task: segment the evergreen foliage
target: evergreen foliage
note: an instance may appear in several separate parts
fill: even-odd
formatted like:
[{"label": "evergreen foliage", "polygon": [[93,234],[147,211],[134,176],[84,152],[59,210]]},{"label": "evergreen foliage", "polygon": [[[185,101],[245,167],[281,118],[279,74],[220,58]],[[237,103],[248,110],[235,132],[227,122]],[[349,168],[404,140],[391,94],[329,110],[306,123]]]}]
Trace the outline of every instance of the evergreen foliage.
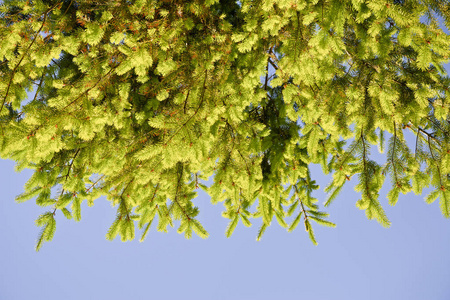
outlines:
[{"label": "evergreen foliage", "polygon": [[[388,175],[392,185],[388,196],[390,205],[396,205],[400,193],[422,193],[424,187],[433,187],[425,199],[428,204],[438,199],[443,216],[450,217],[450,125],[449,79],[443,67],[449,58],[450,36],[441,29],[440,20],[448,27],[450,23],[450,6],[448,0],[398,1],[376,0],[193,0],[4,0],[0,7],[0,154],[2,158],[16,160],[18,171],[28,168],[35,170],[17,201],[33,199],[49,211],[38,217],[36,224],[42,227],[36,249],[53,237],[56,225],[54,215],[60,211],[69,219],[80,220],[83,200],[90,206],[103,195],[117,208],[117,215],[106,236],[110,241],[119,235],[124,242],[135,238],[135,226],[143,230],[142,241],[153,223],[162,232],[179,223],[177,231],[189,239],[194,233],[205,239],[209,234],[197,219],[199,211],[192,203],[200,187],[210,194],[213,205],[221,201],[225,208],[222,216],[230,220],[225,234],[230,237],[239,222],[250,227],[254,218],[262,218],[258,240],[274,219],[290,232],[302,222],[312,241],[316,243],[312,223],[333,227],[312,193],[318,187],[310,175],[309,165],[320,164],[324,173],[333,173],[333,180],[325,189],[329,194],[325,207],[334,200],[344,184],[354,176],[360,180],[355,189],[362,195],[355,205],[384,226],[391,224],[379,201],[378,193]],[[386,148],[386,163],[382,165],[370,158],[371,145],[378,145],[381,152]],[[408,146],[404,135],[408,130],[416,136],[414,147]],[[203,183],[213,176],[214,181],[209,187]],[[27,92],[33,92],[33,99],[28,99]]]}]

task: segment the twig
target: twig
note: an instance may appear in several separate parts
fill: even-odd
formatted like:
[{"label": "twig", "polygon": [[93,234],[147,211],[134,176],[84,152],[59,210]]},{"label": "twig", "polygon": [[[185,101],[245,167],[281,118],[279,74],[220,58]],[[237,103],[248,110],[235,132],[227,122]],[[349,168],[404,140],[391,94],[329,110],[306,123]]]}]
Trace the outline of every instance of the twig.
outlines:
[{"label": "twig", "polygon": [[52,6],[52,8],[45,12],[44,14],[44,18],[41,26],[37,31],[33,39],[17,64],[14,68],[12,72],[10,80],[9,80],[5,95],[2,102],[0,109],[0,115],[1,113],[3,108],[10,90],[13,79],[18,68],[28,52],[36,40],[41,31],[44,26],[46,21],[47,15],[53,8]]},{"label": "twig", "polygon": [[98,85],[100,81],[106,77],[116,68],[120,65],[120,63],[116,66],[115,66],[108,71],[104,76],[100,77],[96,83],[93,86],[86,90],[82,93],[76,98],[68,104],[63,108],[61,109],[64,110],[68,107],[73,104],[80,99],[83,95],[87,94],[87,93]]},{"label": "twig", "polygon": [[177,131],[169,138],[165,144],[166,146],[178,133],[198,112],[203,103],[205,91],[206,89],[207,71],[206,69],[205,74],[205,78],[203,84],[203,89],[200,103],[195,111],[181,127],[179,127]]}]

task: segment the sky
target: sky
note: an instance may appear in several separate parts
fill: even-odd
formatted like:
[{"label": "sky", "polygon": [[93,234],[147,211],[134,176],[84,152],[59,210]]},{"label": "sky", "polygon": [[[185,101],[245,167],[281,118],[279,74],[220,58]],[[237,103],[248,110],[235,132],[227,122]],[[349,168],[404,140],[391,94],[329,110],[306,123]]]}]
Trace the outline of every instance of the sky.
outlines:
[{"label": "sky", "polygon": [[[221,217],[222,205],[210,205],[208,196],[201,192],[195,203],[201,210],[199,219],[211,235],[205,241],[196,236],[188,241],[174,229],[167,234],[158,232],[153,228],[144,242],[135,241],[123,243],[119,239],[108,241],[104,237],[115,216],[115,210],[105,198],[97,199],[93,207],[82,206],[82,221],[66,220],[61,214],[57,215],[57,229],[53,241],[45,244],[39,253],[34,251],[35,241],[39,230],[34,224],[35,218],[45,210],[31,201],[20,204],[14,203],[14,197],[20,193],[31,171],[15,172],[13,161],[0,160],[0,188],[3,196],[0,202],[0,300],[47,299],[100,299],[159,299],[259,299],[371,299],[450,300],[450,221],[442,216],[437,202],[427,205],[421,196],[401,195],[396,207],[389,206],[385,197],[389,183],[384,187],[380,198],[392,223],[388,230],[374,221],[367,220],[364,213],[354,206],[358,196],[350,182],[327,211],[331,213],[331,220],[337,224],[336,228],[314,226],[319,245],[312,245],[301,223],[293,232],[289,233],[275,222],[267,230],[261,241],[256,241],[259,222],[247,229],[240,223],[231,238],[224,237],[227,221]],[[312,174],[323,188],[330,178],[321,174],[320,168],[314,167]],[[315,194],[321,204],[326,195],[319,191]]]}]

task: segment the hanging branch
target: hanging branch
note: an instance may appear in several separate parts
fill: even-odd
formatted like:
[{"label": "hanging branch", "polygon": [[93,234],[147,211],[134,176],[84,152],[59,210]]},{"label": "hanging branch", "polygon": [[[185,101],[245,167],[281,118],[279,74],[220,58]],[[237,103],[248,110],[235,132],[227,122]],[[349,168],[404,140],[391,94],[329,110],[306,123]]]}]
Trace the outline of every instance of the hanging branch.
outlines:
[{"label": "hanging branch", "polygon": [[158,183],[155,188],[155,190],[152,197],[149,201],[150,202],[152,202],[156,196],[157,192],[159,188],[159,183]]},{"label": "hanging branch", "polygon": [[301,209],[303,213],[305,222],[305,230],[308,231],[309,231],[308,225],[306,225],[308,222],[309,224],[308,216],[304,207],[303,201],[301,200],[298,189],[297,185],[294,185],[295,190],[298,198],[298,200],[301,206]]},{"label": "hanging branch", "polygon": [[269,66],[270,58],[267,59],[266,72],[264,87],[264,90],[268,91],[267,90],[268,83],[269,79],[268,76],[269,71],[268,70]]},{"label": "hanging branch", "polygon": [[190,90],[188,90],[184,103],[184,114],[186,114],[186,108],[188,97],[189,99]]},{"label": "hanging branch", "polygon": [[364,178],[365,188],[365,192],[369,199],[372,201],[372,197],[370,196],[369,189],[369,179],[367,175],[368,173],[367,163],[366,158],[366,147],[363,131],[361,131],[361,138],[363,149],[363,154],[362,156],[363,160]]},{"label": "hanging branch", "polygon": [[[72,160],[69,166],[67,174],[66,173],[64,181],[67,181],[69,175],[73,164],[76,157],[81,149],[79,148],[78,148],[75,154],[72,158]],[[65,191],[65,190],[66,189],[62,188],[59,198],[61,198]],[[56,205],[55,203],[55,207],[53,211],[53,215],[55,214],[57,209]]]},{"label": "hanging branch", "polygon": [[12,71],[10,79],[7,86],[6,92],[1,105],[0,108],[0,115],[2,111],[7,98],[10,90],[13,79],[17,70],[28,52],[35,42],[37,38],[44,26],[46,22],[47,16],[47,14],[57,6],[60,4],[59,2],[47,10],[44,14],[44,18],[43,19],[42,24],[38,30],[37,31],[33,39],[27,48],[24,52],[21,58]]},{"label": "hanging branch", "polygon": [[436,167],[438,172],[440,187],[442,190],[444,187],[442,183],[441,173],[439,165],[437,160],[434,156],[431,146],[430,139],[430,137],[428,137],[428,142],[429,150],[432,158],[436,163]]},{"label": "hanging branch", "polygon": [[414,156],[416,157],[418,146],[418,142],[419,138],[420,128],[418,128],[416,137],[415,150]]},{"label": "hanging branch", "polygon": [[346,151],[345,155],[342,160],[340,164],[338,165],[337,169],[340,170],[341,170],[342,167],[345,162],[349,157],[351,154],[355,149],[359,142],[359,141],[362,138],[358,139],[359,140],[355,142],[353,147],[351,148],[349,152]]},{"label": "hanging branch", "polygon": [[247,171],[247,173],[250,177],[251,173],[250,171],[247,163],[240,151],[239,149],[238,152],[245,164]]},{"label": "hanging branch", "polygon": [[19,61],[12,71],[10,79],[7,86],[6,92],[1,105],[0,108],[0,115],[2,111],[7,98],[10,90],[13,79],[18,68],[29,50],[34,43],[37,37],[41,31],[45,24],[48,12],[44,13],[44,18],[41,27],[39,28],[32,41],[29,45]]},{"label": "hanging branch", "polygon": [[79,148],[78,148],[75,154],[72,159],[71,163],[70,163],[68,171],[65,177],[65,179],[66,181],[69,175],[73,164],[76,157],[81,149]]},{"label": "hanging branch", "polygon": [[183,172],[183,164],[179,163],[180,166],[181,164],[181,170],[178,170],[178,175],[176,189],[175,194],[174,201],[178,206],[189,222],[191,219],[179,202],[178,199],[179,191],[181,187],[181,183]]},{"label": "hanging branch", "polygon": [[68,104],[63,108],[61,109],[64,110],[76,102],[83,96],[89,92],[91,90],[97,86],[100,82],[102,80],[108,76],[112,71],[120,65],[120,63],[119,63],[108,71],[105,75],[101,76],[94,85],[86,90],[82,93],[76,98]]},{"label": "hanging branch", "polygon": [[185,127],[185,126],[198,112],[203,103],[204,99],[204,93],[205,95],[207,76],[207,71],[209,70],[205,70],[205,78],[203,84],[203,88],[200,103],[195,111],[181,127],[179,127],[177,131],[169,138],[165,144],[166,145],[178,134],[181,129]]},{"label": "hanging branch", "polygon": [[104,176],[105,178],[105,175],[102,175],[97,181],[93,183],[90,187],[85,190],[86,193],[88,193],[92,187],[93,188]]},{"label": "hanging branch", "polygon": [[392,151],[391,158],[393,169],[393,171],[397,187],[399,185],[397,175],[395,163],[394,158],[394,156],[396,144],[397,135],[396,130],[396,124],[394,120],[394,135],[393,139],[394,139],[393,143],[393,147]]}]

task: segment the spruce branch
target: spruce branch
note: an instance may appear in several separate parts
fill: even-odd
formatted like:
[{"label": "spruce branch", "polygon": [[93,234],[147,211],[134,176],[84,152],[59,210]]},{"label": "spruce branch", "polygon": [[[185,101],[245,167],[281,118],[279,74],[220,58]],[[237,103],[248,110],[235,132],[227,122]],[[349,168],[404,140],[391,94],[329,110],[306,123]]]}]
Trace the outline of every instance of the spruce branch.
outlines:
[{"label": "spruce branch", "polygon": [[86,193],[88,193],[98,182],[106,176],[104,173],[100,178],[93,183],[90,187],[85,190]]},{"label": "spruce branch", "polygon": [[80,152],[81,148],[78,148],[71,160],[71,161],[69,165],[67,174],[65,176],[65,180],[67,180],[69,175],[74,162],[76,157],[77,157],[78,153]]},{"label": "spruce branch", "polygon": [[178,128],[178,129],[164,144],[166,145],[179,133],[181,129],[183,129],[190,120],[197,114],[203,103],[205,97],[206,83],[208,74],[208,70],[205,70],[205,77],[204,79],[202,93],[199,105],[198,106],[194,113],[184,122],[182,126]]},{"label": "spruce branch", "polygon": [[393,172],[395,179],[396,185],[398,186],[399,184],[397,176],[397,172],[396,169],[394,156],[395,152],[397,136],[396,128],[396,124],[394,120],[394,132],[393,143],[393,147],[391,156],[391,160],[393,168]]},{"label": "spruce branch", "polygon": [[[440,198],[443,215],[448,217],[448,155],[449,123],[447,94],[449,81],[440,68],[449,54],[445,42],[450,36],[437,28],[438,24],[423,24],[419,16],[432,10],[419,1],[384,8],[390,14],[371,18],[378,9],[366,4],[364,14],[349,1],[330,6],[324,1],[306,6],[292,3],[287,11],[278,5],[235,5],[230,12],[227,1],[214,1],[214,5],[194,5],[181,1],[177,5],[120,7],[110,1],[82,3],[72,0],[57,3],[52,13],[47,10],[55,3],[41,5],[32,1],[16,5],[11,0],[3,6],[7,47],[0,50],[0,75],[4,82],[0,99],[0,145],[2,157],[17,160],[19,169],[29,167],[35,170],[20,201],[38,196],[37,204],[60,209],[66,217],[81,218],[80,206],[84,196],[90,205],[97,195],[106,195],[117,209],[116,219],[107,234],[108,240],[120,233],[124,241],[134,237],[134,219],[146,235],[155,216],[159,221],[157,230],[164,231],[176,220],[181,222],[178,231],[190,237],[193,230],[201,236],[207,235],[195,218],[199,212],[192,199],[200,186],[210,194],[213,202],[224,200],[226,210],[223,216],[229,219],[227,237],[240,220],[248,227],[250,216],[262,219],[258,240],[275,216],[283,228],[285,215],[294,217],[288,231],[303,221],[311,239],[315,242],[312,223],[330,226],[313,193],[317,187],[307,167],[314,162],[320,163],[324,174],[333,171],[333,178],[324,191],[330,194],[324,205],[328,206],[352,175],[359,174],[356,189],[361,197],[356,206],[385,226],[389,223],[379,201],[380,189],[388,172],[393,186],[388,195],[389,204],[395,204],[400,192],[420,192],[431,183],[436,188],[426,202]],[[371,143],[384,147],[385,132],[392,133],[383,168],[370,155]],[[416,137],[414,159],[403,132],[408,127]],[[214,177],[214,184],[209,188],[199,182],[203,173]],[[24,101],[28,87],[36,91],[29,104]],[[39,219],[40,225],[51,224],[50,215]],[[261,199],[254,214],[247,211],[257,200]],[[54,229],[47,225],[40,242]],[[408,26],[397,26],[409,14]],[[55,186],[59,188],[54,199],[51,192]],[[417,39],[418,30],[424,35]]]},{"label": "spruce branch", "polygon": [[155,199],[157,192],[159,188],[159,183],[158,183],[155,188],[155,190],[150,200],[148,201],[151,202]]},{"label": "spruce branch", "polygon": [[238,152],[240,156],[245,164],[247,171],[247,173],[250,177],[251,173],[248,166],[247,162],[241,153],[239,149]]},{"label": "spruce branch", "polygon": [[117,65],[111,68],[110,69],[107,73],[99,78],[93,85],[83,92],[77,97],[72,101],[64,107],[62,109],[63,111],[67,109],[67,107],[68,107],[75,103],[90,91],[94,88],[104,79],[109,76],[110,73],[120,65],[120,63],[117,64]]},{"label": "spruce branch", "polygon": [[417,131],[415,146],[415,156],[417,160],[417,156],[418,144],[419,138],[420,128],[418,128]]},{"label": "spruce branch", "polygon": [[430,153],[433,160],[435,161],[439,179],[440,189],[443,189],[444,187],[443,183],[442,182],[441,169],[440,171],[439,163],[435,157],[433,153],[432,146],[431,148],[430,135],[428,138],[428,144]]},{"label": "spruce branch", "polygon": [[6,89],[6,92],[1,105],[0,108],[0,115],[2,111],[7,98],[11,87],[12,82],[14,78],[16,72],[23,60],[28,53],[28,52],[31,48],[40,34],[46,22],[47,16],[48,13],[56,7],[59,3],[53,6],[44,13],[44,17],[42,23],[40,27],[37,31],[33,39],[24,52],[18,63],[16,64],[11,73],[11,76]]},{"label": "spruce branch", "polygon": [[[174,201],[180,209],[185,217],[188,221],[191,221],[191,217],[188,215],[186,211],[180,203],[178,199],[179,193],[181,188],[183,172],[184,167],[182,163],[178,163],[178,169],[180,170],[177,170],[177,181],[175,194]],[[180,166],[181,164],[181,168]]]},{"label": "spruce branch", "polygon": [[369,183],[368,170],[367,166],[366,149],[365,139],[364,138],[363,131],[361,131],[361,135],[360,138],[362,142],[362,149],[363,153],[362,154],[363,166],[363,170],[365,185],[365,191],[364,191],[369,199],[371,199],[371,197],[369,191]]},{"label": "spruce branch", "polygon": [[298,202],[299,202],[301,206],[301,210],[304,216],[305,224],[305,228],[307,232],[309,229],[306,224],[306,223],[310,222],[308,220],[308,216],[306,211],[304,207],[303,201],[301,199],[299,191],[297,185],[293,185],[297,196]]}]

